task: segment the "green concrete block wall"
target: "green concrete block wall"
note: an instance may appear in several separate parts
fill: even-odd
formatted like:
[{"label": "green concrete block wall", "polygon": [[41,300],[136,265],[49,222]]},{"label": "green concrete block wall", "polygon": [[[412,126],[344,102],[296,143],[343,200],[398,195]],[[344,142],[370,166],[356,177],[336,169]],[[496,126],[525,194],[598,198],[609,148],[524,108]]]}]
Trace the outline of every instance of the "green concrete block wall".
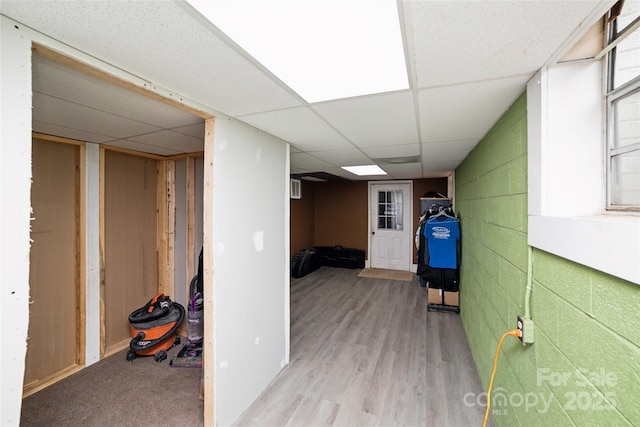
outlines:
[{"label": "green concrete block wall", "polygon": [[[640,286],[605,274],[548,253],[535,250],[531,302],[531,312],[535,325],[535,343],[525,348],[517,338],[507,337],[502,348],[492,395],[492,416],[497,426],[587,426],[640,426]],[[523,94],[458,168],[455,173],[456,209],[461,221],[463,253],[461,272],[461,316],[478,370],[486,389],[489,382],[497,343],[503,333],[516,327],[517,316],[524,313],[527,261],[527,147],[526,94]],[[469,394],[461,405],[482,405],[487,401],[482,397]]]}]

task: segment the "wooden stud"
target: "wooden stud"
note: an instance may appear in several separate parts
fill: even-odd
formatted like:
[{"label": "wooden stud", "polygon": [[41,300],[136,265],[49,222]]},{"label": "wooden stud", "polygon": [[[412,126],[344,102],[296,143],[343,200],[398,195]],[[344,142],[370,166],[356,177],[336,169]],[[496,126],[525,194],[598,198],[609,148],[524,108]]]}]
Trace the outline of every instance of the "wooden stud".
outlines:
[{"label": "wooden stud", "polygon": [[107,150],[121,153],[125,154],[129,154],[134,156],[139,157],[147,158],[155,160],[165,160],[167,157],[150,153],[147,153],[129,149],[101,144],[101,146]]},{"label": "wooden stud", "polygon": [[106,338],[106,311],[105,300],[106,296],[105,287],[105,268],[106,264],[105,255],[105,156],[106,158],[105,148],[102,146],[100,147],[99,188],[100,195],[99,200],[99,229],[100,235],[99,239],[100,245],[100,327],[100,352],[101,358],[105,358]]},{"label": "wooden stud", "polygon": [[203,262],[204,324],[203,361],[203,383],[202,387],[204,392],[204,427],[212,427],[216,425],[215,401],[215,350],[214,346],[215,332],[214,316],[215,312],[213,295],[215,286],[213,273],[214,269],[213,260],[214,243],[213,238],[213,207],[214,171],[214,133],[215,119],[206,119],[205,124],[205,138],[204,181],[203,204],[204,215],[203,234]]},{"label": "wooden stud", "polygon": [[191,298],[189,290],[191,280],[196,275],[194,264],[194,260],[197,252],[195,246],[195,160],[193,156],[186,159],[186,238],[185,267],[186,277],[185,277],[187,301]]},{"label": "wooden stud", "polygon": [[173,160],[177,160],[193,158],[200,158],[204,157],[204,152],[202,151],[200,152],[185,153],[181,154],[168,156],[167,159]]},{"label": "wooden stud", "polygon": [[167,214],[167,220],[166,224],[167,234],[167,247],[166,270],[166,279],[169,290],[169,294],[174,297],[175,293],[175,215],[176,211],[175,200],[175,161],[171,160],[167,160],[166,202]]},{"label": "wooden stud", "polygon": [[158,233],[158,292],[170,296],[174,294],[174,279],[175,265],[174,261],[175,243],[175,162],[172,160],[163,160],[158,163],[157,209],[158,215],[157,221]]},{"label": "wooden stud", "polygon": [[34,132],[32,132],[32,139],[38,139],[46,141],[61,143],[74,145],[81,146],[85,146],[85,142],[67,138],[50,135]]},{"label": "wooden stud", "polygon": [[157,292],[169,295],[169,287],[167,281],[167,244],[168,240],[167,219],[167,161],[158,161],[157,196],[157,248],[158,258],[157,262],[158,268],[157,276],[158,284]]}]

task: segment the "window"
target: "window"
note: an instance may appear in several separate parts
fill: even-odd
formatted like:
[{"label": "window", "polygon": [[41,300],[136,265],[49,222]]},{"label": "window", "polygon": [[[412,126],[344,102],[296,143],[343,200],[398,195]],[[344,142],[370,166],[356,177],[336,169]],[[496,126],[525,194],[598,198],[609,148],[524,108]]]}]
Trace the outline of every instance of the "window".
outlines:
[{"label": "window", "polygon": [[615,210],[640,210],[640,2],[628,1],[619,3],[610,11],[609,30],[607,92],[607,135],[607,208]]},{"label": "window", "polygon": [[[637,134],[635,142],[628,141],[628,136],[633,134],[633,126],[638,126],[640,114],[638,99],[638,70],[630,77],[622,59],[638,64],[638,51],[624,58],[623,52],[634,37],[638,40],[640,22],[637,11],[629,17],[628,10],[623,10],[617,24],[616,39],[603,50],[601,45],[587,55],[560,62],[551,61],[527,83],[528,195],[528,243],[533,247],[640,285],[640,269],[637,262],[640,257],[640,201],[632,204],[634,191],[638,195],[638,164],[632,165],[628,158],[639,154]],[[605,25],[596,21],[608,17],[609,4],[602,3],[583,26],[583,31],[567,42],[567,51],[596,24],[600,30],[600,44],[606,44],[602,36]],[[618,124],[617,139],[603,139],[604,134],[614,134],[616,120]],[[609,91],[606,83],[609,75],[615,76]],[[614,62],[608,55],[615,47]],[[635,116],[635,124],[623,115]],[[616,65],[609,69],[604,63]],[[611,186],[618,192],[614,196]],[[631,108],[635,100],[635,110]]]},{"label": "window", "polygon": [[402,190],[396,190],[392,191],[378,191],[378,229],[386,229],[403,230],[403,197]]}]

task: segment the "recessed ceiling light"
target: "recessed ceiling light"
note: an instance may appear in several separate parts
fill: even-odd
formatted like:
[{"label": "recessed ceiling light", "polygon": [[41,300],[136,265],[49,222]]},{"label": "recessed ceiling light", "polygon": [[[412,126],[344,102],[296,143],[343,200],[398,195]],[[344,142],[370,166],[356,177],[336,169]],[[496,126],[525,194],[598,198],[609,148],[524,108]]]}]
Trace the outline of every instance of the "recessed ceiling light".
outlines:
[{"label": "recessed ceiling light", "polygon": [[259,0],[186,0],[198,11],[276,76],[309,103],[405,89],[409,88],[396,0],[373,0],[369,1],[303,0],[293,1]]},{"label": "recessed ceiling light", "polygon": [[360,166],[345,166],[341,168],[347,171],[359,176],[383,175],[387,175],[388,174],[377,165],[364,165]]}]

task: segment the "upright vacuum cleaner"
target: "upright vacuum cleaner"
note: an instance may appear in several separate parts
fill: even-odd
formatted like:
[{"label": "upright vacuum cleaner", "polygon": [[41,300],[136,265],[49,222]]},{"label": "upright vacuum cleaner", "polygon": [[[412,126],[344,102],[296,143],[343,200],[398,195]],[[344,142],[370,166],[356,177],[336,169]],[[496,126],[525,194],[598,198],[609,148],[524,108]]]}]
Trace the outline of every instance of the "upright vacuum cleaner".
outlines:
[{"label": "upright vacuum cleaner", "polygon": [[127,361],[132,361],[138,356],[154,356],[155,361],[160,362],[167,357],[167,350],[180,343],[180,338],[176,333],[185,318],[185,310],[183,306],[163,294],[157,294],[144,306],[136,310],[129,315],[129,320],[132,339],[126,357]]},{"label": "upright vacuum cleaner", "polygon": [[202,353],[204,333],[203,288],[203,252],[201,248],[199,257],[198,272],[193,278],[190,283],[189,290],[189,301],[187,311],[188,337],[187,341],[177,355],[172,358],[170,365],[176,367],[202,367]]}]

